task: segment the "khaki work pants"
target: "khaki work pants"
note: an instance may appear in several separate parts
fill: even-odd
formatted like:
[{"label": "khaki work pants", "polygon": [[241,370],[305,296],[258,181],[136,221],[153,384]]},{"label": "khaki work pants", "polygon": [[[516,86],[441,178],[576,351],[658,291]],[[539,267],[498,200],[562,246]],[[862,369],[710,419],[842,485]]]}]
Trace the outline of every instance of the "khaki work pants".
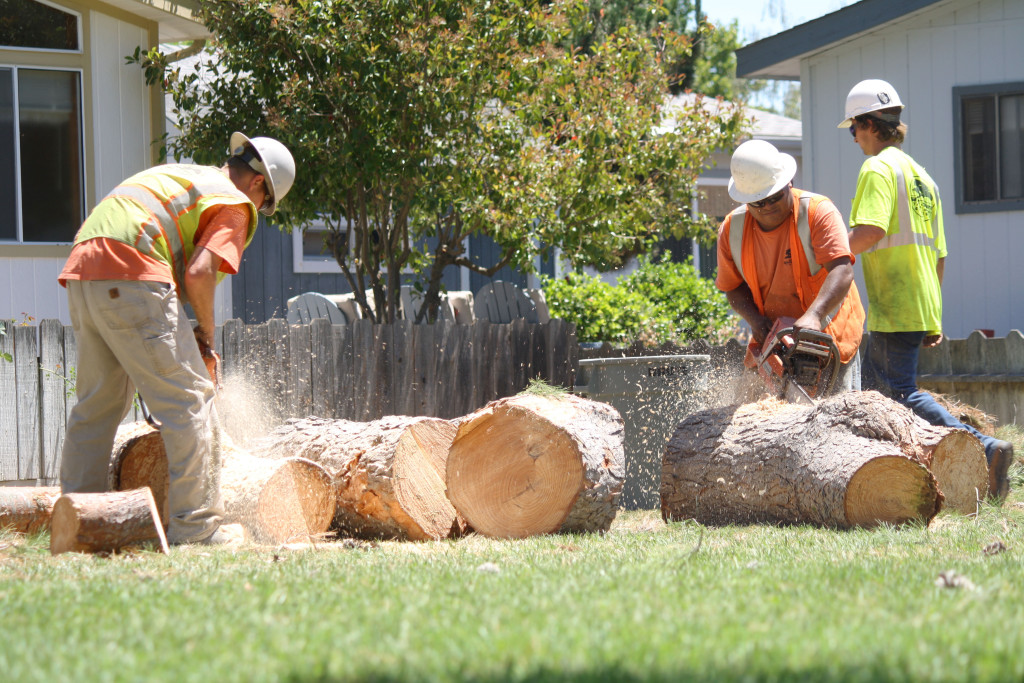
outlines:
[{"label": "khaki work pants", "polygon": [[108,490],[108,470],[116,429],[129,411],[136,388],[159,424],[167,453],[169,469],[167,512],[167,541],[175,543],[203,540],[219,527],[223,513],[220,492],[221,430],[213,403],[214,391],[188,320],[172,285],[154,282],[70,280],[67,284],[70,313],[77,343],[76,402],[69,417],[61,463],[61,481],[63,492],[99,492]]}]

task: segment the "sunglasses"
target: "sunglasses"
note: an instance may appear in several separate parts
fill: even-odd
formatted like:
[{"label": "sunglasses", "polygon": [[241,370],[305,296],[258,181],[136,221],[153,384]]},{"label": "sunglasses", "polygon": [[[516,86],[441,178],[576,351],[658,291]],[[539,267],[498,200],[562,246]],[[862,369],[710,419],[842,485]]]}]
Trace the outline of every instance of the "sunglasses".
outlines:
[{"label": "sunglasses", "polygon": [[748,202],[748,206],[760,209],[776,203],[782,199],[785,193],[785,188],[770,196],[758,201],[752,202]]},{"label": "sunglasses", "polygon": [[852,137],[855,139],[857,134],[856,130],[857,126],[857,122],[855,119],[853,122],[852,120],[850,127],[849,126],[849,131]]}]

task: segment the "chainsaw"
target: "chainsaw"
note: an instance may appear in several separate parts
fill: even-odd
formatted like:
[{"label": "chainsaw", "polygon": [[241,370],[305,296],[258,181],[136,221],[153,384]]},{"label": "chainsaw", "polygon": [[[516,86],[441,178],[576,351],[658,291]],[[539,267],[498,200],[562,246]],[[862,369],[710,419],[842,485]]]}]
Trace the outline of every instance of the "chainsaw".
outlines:
[{"label": "chainsaw", "polygon": [[758,372],[771,394],[789,401],[814,406],[816,397],[827,395],[833,388],[837,380],[840,361],[839,353],[832,337],[826,333],[808,329],[796,329],[791,326],[795,319],[783,317],[775,322],[768,335],[756,360]]}]

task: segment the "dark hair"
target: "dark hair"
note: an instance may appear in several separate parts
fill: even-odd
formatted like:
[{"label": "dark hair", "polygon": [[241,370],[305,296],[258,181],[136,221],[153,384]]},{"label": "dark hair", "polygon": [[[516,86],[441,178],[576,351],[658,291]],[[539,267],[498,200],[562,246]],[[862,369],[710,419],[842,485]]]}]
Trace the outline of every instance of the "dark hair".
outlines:
[{"label": "dark hair", "polygon": [[856,121],[863,125],[873,126],[881,141],[902,144],[908,131],[908,125],[900,120],[901,107],[891,107],[855,117]]},{"label": "dark hair", "polygon": [[243,170],[252,173],[256,173],[247,163],[237,156],[230,156],[226,162],[228,166],[240,171]]}]

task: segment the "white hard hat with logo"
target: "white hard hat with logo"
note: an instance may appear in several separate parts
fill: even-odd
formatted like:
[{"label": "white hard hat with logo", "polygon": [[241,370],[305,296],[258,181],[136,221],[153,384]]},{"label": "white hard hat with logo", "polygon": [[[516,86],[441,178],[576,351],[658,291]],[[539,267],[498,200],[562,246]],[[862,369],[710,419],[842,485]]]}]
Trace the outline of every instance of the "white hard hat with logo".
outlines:
[{"label": "white hard hat with logo", "polygon": [[[267,137],[256,137],[250,138],[239,132],[234,132],[230,138],[230,147],[232,156],[240,157],[248,166],[265,177],[271,200],[269,204],[259,208],[260,212],[268,216],[274,215],[278,203],[291,190],[295,176],[295,162],[289,150],[277,140]],[[251,148],[256,154],[247,153],[247,148]]]},{"label": "white hard hat with logo", "polygon": [[851,126],[854,118],[875,111],[896,107],[902,108],[904,107],[894,87],[886,81],[878,79],[867,79],[858,83],[852,88],[847,96],[845,108],[845,119],[838,124],[838,128],[847,128]]},{"label": "white hard hat with logo", "polygon": [[740,145],[733,153],[730,164],[731,176],[728,187],[730,197],[740,203],[748,203],[758,201],[774,194],[787,185],[794,178],[797,168],[796,161],[791,155],[781,152],[769,142],[761,140],[750,140]]}]

